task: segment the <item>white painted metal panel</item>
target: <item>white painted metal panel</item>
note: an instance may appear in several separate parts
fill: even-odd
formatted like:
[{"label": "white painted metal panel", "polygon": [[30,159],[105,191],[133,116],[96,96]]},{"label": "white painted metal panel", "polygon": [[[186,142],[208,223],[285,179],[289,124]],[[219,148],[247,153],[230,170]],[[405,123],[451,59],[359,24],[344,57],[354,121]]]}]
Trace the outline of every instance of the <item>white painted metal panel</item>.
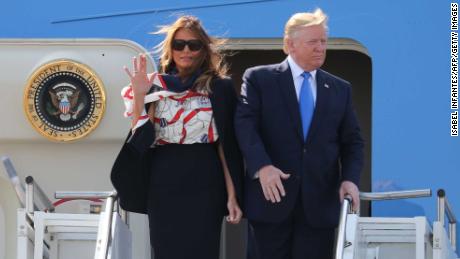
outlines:
[{"label": "white painted metal panel", "polygon": [[[0,55],[3,59],[0,63],[0,101],[4,108],[0,110],[2,125],[0,129],[0,155],[8,155],[16,168],[20,179],[24,179],[26,175],[31,175],[38,181],[48,197],[53,197],[56,190],[76,191],[101,190],[113,190],[109,176],[111,167],[129,127],[129,123],[123,116],[124,106],[120,96],[121,88],[129,82],[123,70],[124,65],[130,66],[132,57],[148,51],[132,41],[108,39],[1,39],[0,44]],[[23,95],[27,80],[36,69],[50,61],[63,58],[74,60],[90,67],[102,80],[106,94],[106,108],[104,116],[97,128],[85,138],[71,143],[60,143],[52,142],[43,137],[31,127],[23,111]],[[2,177],[0,181],[0,204],[4,209],[6,221],[6,258],[16,258],[16,241],[15,228],[16,210],[19,206],[14,192],[8,182]],[[131,221],[133,230],[133,258],[150,258],[148,235],[145,239],[146,221]],[[79,212],[89,203],[77,201],[58,207],[57,212]],[[153,71],[153,60],[148,60],[149,70]],[[4,174],[1,169],[0,174]]]},{"label": "white painted metal panel", "polygon": [[5,237],[6,233],[5,224],[5,220],[4,211],[1,205],[0,206],[0,259],[5,259]]}]

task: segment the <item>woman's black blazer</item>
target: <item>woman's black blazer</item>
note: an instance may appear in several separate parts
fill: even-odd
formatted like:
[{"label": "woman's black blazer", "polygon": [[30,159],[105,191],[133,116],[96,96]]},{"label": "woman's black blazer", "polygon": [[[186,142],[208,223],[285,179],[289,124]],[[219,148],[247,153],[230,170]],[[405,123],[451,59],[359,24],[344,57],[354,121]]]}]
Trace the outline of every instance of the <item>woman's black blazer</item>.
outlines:
[{"label": "woman's black blazer", "polygon": [[[154,140],[154,125],[149,121],[136,130],[134,134],[129,133],[115,161],[111,171],[111,181],[117,191],[121,207],[125,210],[138,213],[147,213],[147,201],[149,186],[150,164],[150,158],[153,149],[150,148]],[[214,79],[211,86],[212,93],[210,94],[210,98],[213,110],[213,114],[219,136],[219,141],[223,147],[225,157],[235,189],[238,201],[242,208],[243,174],[244,170],[242,156],[238,146],[234,130],[234,116],[237,99],[236,93],[230,78],[223,79]]]}]

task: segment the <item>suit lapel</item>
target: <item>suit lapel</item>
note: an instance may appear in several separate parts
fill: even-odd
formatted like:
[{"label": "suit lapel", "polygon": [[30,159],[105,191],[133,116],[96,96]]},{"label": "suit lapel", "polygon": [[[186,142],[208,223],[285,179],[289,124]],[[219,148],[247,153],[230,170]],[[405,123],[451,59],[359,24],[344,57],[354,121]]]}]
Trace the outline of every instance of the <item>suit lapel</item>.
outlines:
[{"label": "suit lapel", "polygon": [[326,82],[325,74],[322,70],[318,69],[316,75],[317,91],[316,104],[315,109],[312,120],[307,139],[307,142],[313,137],[322,121],[325,117],[327,113],[327,109],[329,102],[329,95],[331,90],[329,85]]},{"label": "suit lapel", "polygon": [[294,84],[291,71],[288,64],[287,59],[282,62],[279,66],[277,70],[279,74],[277,77],[278,85],[279,88],[287,107],[289,115],[293,122],[296,131],[301,140],[303,137],[301,120],[298,101],[297,98]]}]

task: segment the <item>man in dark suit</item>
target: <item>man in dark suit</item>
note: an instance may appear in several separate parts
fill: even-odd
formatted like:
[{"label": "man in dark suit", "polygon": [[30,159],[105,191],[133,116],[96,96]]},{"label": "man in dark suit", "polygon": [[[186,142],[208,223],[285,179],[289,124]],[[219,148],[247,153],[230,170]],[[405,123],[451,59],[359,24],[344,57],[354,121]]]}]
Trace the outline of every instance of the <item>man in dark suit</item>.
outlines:
[{"label": "man in dark suit", "polygon": [[260,259],[313,259],[332,258],[335,229],[338,223],[340,203],[346,193],[353,197],[353,209],[359,209],[359,194],[358,185],[363,162],[363,143],[357,119],[352,105],[351,88],[349,83],[320,69],[325,59],[327,43],[327,17],[319,8],[314,13],[299,13],[292,16],[286,24],[284,39],[284,50],[288,56],[282,63],[278,64],[249,68],[244,74],[240,102],[237,108],[235,123],[237,137],[246,162],[247,172],[245,184],[245,211],[255,238],[250,249],[256,251]]}]

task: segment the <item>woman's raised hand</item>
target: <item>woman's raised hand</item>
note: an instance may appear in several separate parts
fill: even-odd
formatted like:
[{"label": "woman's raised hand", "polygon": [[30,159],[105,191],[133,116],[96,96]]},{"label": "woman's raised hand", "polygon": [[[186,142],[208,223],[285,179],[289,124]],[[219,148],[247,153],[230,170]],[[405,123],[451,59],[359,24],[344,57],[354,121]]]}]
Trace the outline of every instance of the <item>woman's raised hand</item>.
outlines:
[{"label": "woman's raised hand", "polygon": [[132,73],[125,65],[124,70],[129,76],[134,96],[145,96],[149,90],[153,83],[155,73],[148,75],[146,69],[147,69],[146,54],[140,54],[139,57],[133,57],[133,69]]}]

